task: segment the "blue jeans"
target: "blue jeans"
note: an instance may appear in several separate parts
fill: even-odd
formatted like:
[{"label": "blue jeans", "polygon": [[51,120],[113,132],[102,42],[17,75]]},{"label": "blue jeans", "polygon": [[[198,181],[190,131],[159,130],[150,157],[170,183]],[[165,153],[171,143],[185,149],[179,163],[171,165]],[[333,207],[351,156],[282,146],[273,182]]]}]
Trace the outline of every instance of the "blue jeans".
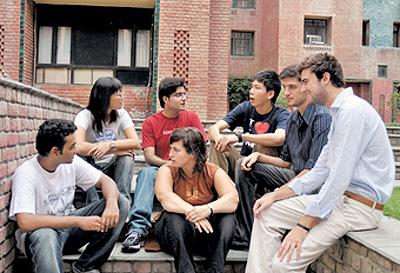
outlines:
[{"label": "blue jeans", "polygon": [[[116,159],[111,162],[107,165],[98,168],[104,173],[112,178],[116,183],[121,194],[127,198],[130,203],[131,201],[131,197],[130,193],[133,175],[134,163],[134,158],[131,156],[117,156]],[[89,204],[100,199],[94,186],[86,191],[87,197],[86,201],[88,205]]]},{"label": "blue jeans", "polygon": [[130,218],[129,227],[129,232],[134,231],[139,233],[144,236],[147,236],[151,227],[151,214],[153,206],[154,192],[154,186],[156,175],[158,171],[159,167],[153,166],[148,166],[141,169],[138,175],[133,205],[129,213]]},{"label": "blue jeans", "polygon": [[[62,258],[63,254],[70,254],[75,252],[81,247],[87,243],[89,243],[85,250],[75,264],[75,267],[82,271],[86,271],[99,267],[106,262],[113,249],[127,217],[129,207],[129,203],[124,196],[120,196],[118,201],[120,212],[118,224],[114,227],[103,233],[90,231],[85,231],[77,227],[64,229],[46,228],[41,228],[28,233],[26,237],[26,252],[32,263],[34,273],[64,273],[63,262]],[[73,215],[84,216],[101,215],[105,208],[105,200],[101,199],[92,203],[89,205],[73,212]]]}]

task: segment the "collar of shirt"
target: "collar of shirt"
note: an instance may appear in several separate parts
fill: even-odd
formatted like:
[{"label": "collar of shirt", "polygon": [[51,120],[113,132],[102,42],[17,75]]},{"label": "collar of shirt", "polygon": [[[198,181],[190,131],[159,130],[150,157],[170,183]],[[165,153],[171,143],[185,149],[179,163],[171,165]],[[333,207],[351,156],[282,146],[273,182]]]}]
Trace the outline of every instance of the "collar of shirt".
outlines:
[{"label": "collar of shirt", "polygon": [[331,106],[331,109],[338,108],[340,108],[344,102],[347,97],[353,95],[353,91],[351,87],[347,87],[349,88],[346,88],[341,92],[338,94]]},{"label": "collar of shirt", "polygon": [[310,104],[306,109],[302,116],[298,110],[293,114],[294,116],[294,118],[293,118],[296,124],[296,125],[300,126],[304,121],[308,126],[312,121],[312,120],[315,116],[314,114],[316,110],[316,106],[314,104]]}]

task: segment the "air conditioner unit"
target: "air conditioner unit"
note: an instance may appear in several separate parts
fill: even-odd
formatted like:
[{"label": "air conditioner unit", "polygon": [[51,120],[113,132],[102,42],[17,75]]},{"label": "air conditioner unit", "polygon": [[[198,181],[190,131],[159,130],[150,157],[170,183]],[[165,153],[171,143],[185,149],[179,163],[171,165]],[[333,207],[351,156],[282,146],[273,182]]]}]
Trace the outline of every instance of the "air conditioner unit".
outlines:
[{"label": "air conditioner unit", "polygon": [[306,39],[307,44],[322,45],[325,43],[322,41],[322,37],[319,35],[308,35],[307,34]]}]

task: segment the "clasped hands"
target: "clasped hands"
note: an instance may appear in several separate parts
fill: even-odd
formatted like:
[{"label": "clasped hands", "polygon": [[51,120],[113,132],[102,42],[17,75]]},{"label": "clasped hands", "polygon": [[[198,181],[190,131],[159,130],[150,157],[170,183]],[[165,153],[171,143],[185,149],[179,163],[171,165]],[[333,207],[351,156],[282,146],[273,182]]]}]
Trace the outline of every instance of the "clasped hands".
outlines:
[{"label": "clasped hands", "polygon": [[101,217],[96,215],[90,216],[83,216],[80,220],[78,224],[79,228],[86,231],[107,232],[108,230],[109,229],[113,227],[118,223],[119,219],[119,210],[118,205],[109,205],[111,206],[106,206],[106,207],[101,216]]},{"label": "clasped hands", "polygon": [[199,231],[200,232],[213,233],[213,229],[212,226],[207,218],[211,213],[210,208],[206,205],[202,205],[198,206],[193,206],[191,210],[186,213],[185,212],[186,220],[187,220],[193,223],[195,226]]}]

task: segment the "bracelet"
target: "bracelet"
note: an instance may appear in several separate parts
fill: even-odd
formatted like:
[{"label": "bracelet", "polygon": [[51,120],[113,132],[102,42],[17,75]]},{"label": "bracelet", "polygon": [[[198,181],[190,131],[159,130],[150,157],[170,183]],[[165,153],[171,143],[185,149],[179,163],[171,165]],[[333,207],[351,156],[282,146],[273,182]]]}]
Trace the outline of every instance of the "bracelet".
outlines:
[{"label": "bracelet", "polygon": [[295,225],[307,231],[308,232],[310,232],[310,228],[303,225],[299,223],[298,223]]},{"label": "bracelet", "polygon": [[214,213],[214,211],[212,207],[208,204],[207,205],[208,209],[209,208],[211,213],[210,214],[208,217],[211,217]]}]

